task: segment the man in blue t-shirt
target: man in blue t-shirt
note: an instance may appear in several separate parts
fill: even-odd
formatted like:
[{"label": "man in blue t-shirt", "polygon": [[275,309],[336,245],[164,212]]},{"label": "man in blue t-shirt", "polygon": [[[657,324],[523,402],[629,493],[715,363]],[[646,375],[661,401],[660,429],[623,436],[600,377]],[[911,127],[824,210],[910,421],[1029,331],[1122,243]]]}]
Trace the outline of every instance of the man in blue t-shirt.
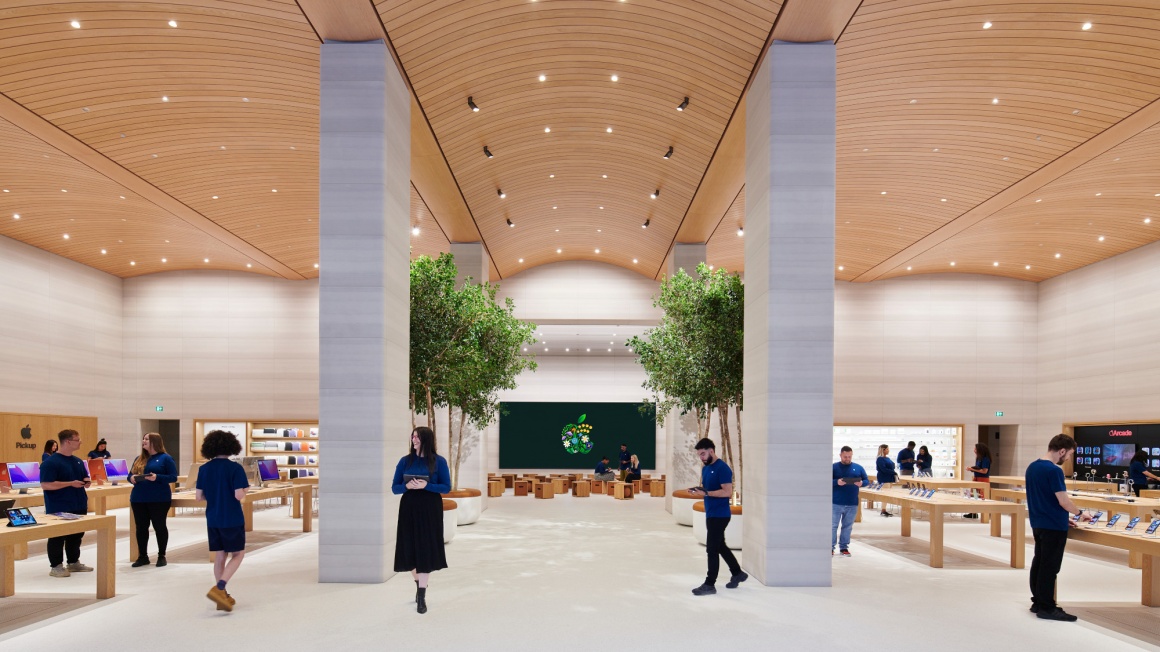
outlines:
[{"label": "man in blue t-shirt", "polygon": [[227,583],[239,568],[245,553],[245,521],[242,506],[249,485],[244,468],[228,458],[241,453],[241,445],[233,434],[218,429],[206,434],[201,447],[202,456],[210,461],[200,467],[196,482],[196,499],[206,501],[206,519],[209,550],[214,553],[214,572],[216,584],[207,592],[207,598],[216,603],[218,610],[231,611],[237,601],[225,591]]},{"label": "man in blue t-shirt", "polygon": [[[90,484],[86,462],[73,455],[81,446],[81,439],[77,430],[67,429],[58,433],[59,449],[40,465],[41,488],[43,489],[46,514],[65,513],[85,515],[88,510],[86,487]],[[69,577],[72,572],[92,572],[93,568],[79,562],[81,542],[85,533],[47,538],[47,551],[52,577]]]},{"label": "man in blue t-shirt", "polygon": [[1077,443],[1069,435],[1059,434],[1051,439],[1046,455],[1030,464],[1025,473],[1026,500],[1035,544],[1034,556],[1030,572],[1030,586],[1032,594],[1031,610],[1038,618],[1072,622],[1078,619],[1057,606],[1055,600],[1056,578],[1061,567],[1069,527],[1075,526],[1069,515],[1074,514],[1084,521],[1090,521],[1092,517],[1076,506],[1067,493],[1064,475],[1060,467],[1073,452]]},{"label": "man in blue t-shirt", "polygon": [[706,548],[708,559],[708,570],[705,582],[691,591],[696,596],[716,594],[715,584],[719,571],[720,558],[725,560],[731,574],[730,580],[726,584],[726,588],[733,589],[748,578],[725,541],[725,531],[731,519],[730,503],[733,491],[733,475],[729,466],[715,455],[715,444],[709,438],[702,438],[694,447],[703,465],[701,486],[690,489],[691,493],[703,495],[704,510],[706,521]]},{"label": "man in blue t-shirt", "polygon": [[631,454],[628,450],[627,444],[622,443],[620,446],[619,479],[620,481],[624,482],[627,475],[627,471],[631,464]]},{"label": "man in blue t-shirt", "polygon": [[899,465],[899,474],[903,476],[914,476],[915,454],[916,441],[909,441],[906,448],[902,449],[897,456],[897,461]]},{"label": "man in blue t-shirt", "polygon": [[596,480],[609,481],[613,481],[617,478],[614,473],[608,468],[609,458],[604,456],[599,464],[596,465],[594,476]]},{"label": "man in blue t-shirt", "polygon": [[[850,557],[849,546],[852,527],[857,514],[858,506],[859,487],[869,482],[868,476],[861,465],[852,462],[852,448],[843,445],[840,452],[840,461],[833,464],[832,495],[832,540],[831,551],[833,556],[835,544],[839,546],[841,557]],[[839,538],[839,526],[842,532]]]}]

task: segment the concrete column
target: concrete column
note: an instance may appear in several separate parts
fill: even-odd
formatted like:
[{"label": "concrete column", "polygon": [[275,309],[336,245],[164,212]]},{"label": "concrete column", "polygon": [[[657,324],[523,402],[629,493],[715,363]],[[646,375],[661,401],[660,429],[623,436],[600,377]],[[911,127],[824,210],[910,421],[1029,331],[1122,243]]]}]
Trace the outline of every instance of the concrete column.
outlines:
[{"label": "concrete column", "polygon": [[743,550],[746,569],[769,586],[830,586],[831,578],[830,539],[833,389],[835,194],[835,46],[831,43],[797,44],[774,42],[761,64],[746,98],[746,214],[745,260],[746,278],[745,335]]},{"label": "concrete column", "polygon": [[[460,464],[458,488],[473,488],[482,490],[481,508],[487,508],[486,475],[486,434],[466,423],[464,433],[464,439],[467,455]],[[488,281],[490,272],[490,262],[488,254],[482,242],[450,243],[457,271],[457,285],[461,286],[467,277],[471,277],[474,284],[481,284]],[[452,451],[448,448],[447,452],[449,464],[454,464],[450,455]],[[458,423],[457,417],[453,420]]]},{"label": "concrete column", "polygon": [[360,43],[324,43],[321,47],[320,173],[320,403],[320,506],[319,579],[323,582],[382,582],[392,577],[398,498],[389,491],[395,462],[406,453],[410,428],[408,407],[410,100],[409,92],[383,41]]},{"label": "concrete column", "polygon": [[[673,409],[667,417],[665,430],[668,465],[665,505],[668,512],[672,512],[672,491],[679,488],[686,488],[700,484],[700,463],[693,452],[693,447],[698,439],[695,415],[689,414],[682,416],[678,409]],[[706,262],[707,248],[706,243],[676,243],[669,259],[666,271],[666,276],[673,276],[681,269],[694,278],[698,278],[697,267],[701,262]]]}]

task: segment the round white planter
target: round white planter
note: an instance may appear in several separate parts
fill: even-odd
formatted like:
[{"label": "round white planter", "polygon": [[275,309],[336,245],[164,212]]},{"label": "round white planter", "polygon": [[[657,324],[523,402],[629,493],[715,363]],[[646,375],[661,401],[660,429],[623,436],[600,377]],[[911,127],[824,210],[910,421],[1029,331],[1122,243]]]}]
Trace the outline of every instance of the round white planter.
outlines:
[{"label": "round white planter", "polygon": [[[742,541],[743,527],[742,523],[743,515],[739,514],[733,514],[725,531],[726,546],[733,550],[742,550]],[[707,531],[705,515],[703,511],[694,511],[693,533],[696,539],[701,545],[706,545],[707,541]]]},{"label": "round white planter", "polygon": [[473,524],[478,521],[481,515],[482,507],[482,496],[480,490],[467,488],[443,494],[443,497],[454,500],[458,504],[457,513],[457,525],[463,525]]},{"label": "round white planter", "polygon": [[672,513],[677,524],[690,527],[694,525],[694,515],[693,506],[703,499],[699,497],[696,498],[684,496],[689,492],[681,491],[674,491],[672,502]]},{"label": "round white planter", "polygon": [[443,533],[444,543],[450,543],[455,537],[457,526],[459,509],[456,502],[445,499],[443,513]]}]

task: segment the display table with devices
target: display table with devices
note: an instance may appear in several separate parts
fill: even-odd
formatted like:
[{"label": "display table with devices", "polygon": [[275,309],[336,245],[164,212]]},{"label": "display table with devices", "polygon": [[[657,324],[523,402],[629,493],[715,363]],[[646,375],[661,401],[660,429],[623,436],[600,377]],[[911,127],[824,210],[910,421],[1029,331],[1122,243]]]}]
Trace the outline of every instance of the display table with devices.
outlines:
[{"label": "display table with devices", "polygon": [[95,531],[97,542],[95,567],[96,583],[96,598],[101,599],[113,598],[115,594],[115,555],[116,517],[109,515],[90,515],[65,518],[49,515],[35,515],[36,524],[17,527],[0,527],[0,597],[9,597],[15,594],[15,564],[18,546],[26,550],[29,542],[91,531]]},{"label": "display table with devices", "polygon": [[[971,489],[979,492],[983,499],[990,499],[990,483],[964,479],[903,476],[899,476],[898,483],[904,487],[917,487],[929,490],[940,490]],[[989,514],[980,513],[980,521],[984,523],[989,522]]]},{"label": "display table with devices", "polygon": [[[1069,491],[1075,490],[1113,493],[1117,491],[1118,487],[1115,483],[1105,482],[1098,482],[1081,480],[1065,479],[1066,485]],[[993,476],[990,480],[990,484],[1000,486],[1021,488],[1025,486],[1025,478],[1020,476]]]},{"label": "display table with devices", "polygon": [[1141,522],[1130,530],[1126,530],[1127,523],[1121,519],[1109,529],[1106,523],[1098,523],[1094,526],[1082,525],[1069,529],[1068,539],[1076,540],[1126,550],[1133,555],[1140,555],[1142,576],[1141,585],[1141,604],[1150,607],[1160,606],[1160,536],[1160,520],[1155,520],[1147,527]]},{"label": "display table with devices", "polygon": [[1025,524],[1028,511],[1024,505],[1011,502],[969,498],[929,489],[914,494],[912,489],[894,487],[879,489],[861,488],[859,501],[878,502],[899,506],[901,511],[901,536],[911,537],[911,520],[913,510],[927,511],[930,518],[930,540],[929,565],[934,568],[943,568],[944,515],[956,513],[975,513],[995,516],[991,525],[991,536],[1001,536],[1001,526],[1000,517],[1005,514],[1010,516],[1012,533],[1011,538],[1010,567],[1021,569],[1025,567]]}]

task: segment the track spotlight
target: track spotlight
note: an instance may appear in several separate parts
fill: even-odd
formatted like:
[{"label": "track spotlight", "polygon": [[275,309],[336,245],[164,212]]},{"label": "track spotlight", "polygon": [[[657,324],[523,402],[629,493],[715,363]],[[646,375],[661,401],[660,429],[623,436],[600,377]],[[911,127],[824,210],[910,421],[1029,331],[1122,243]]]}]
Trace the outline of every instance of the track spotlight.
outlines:
[{"label": "track spotlight", "polygon": [[474,112],[478,112],[479,111],[479,107],[473,102],[473,98],[469,96],[468,101],[469,108]]},{"label": "track spotlight", "polygon": [[493,154],[492,154],[487,146],[483,146],[483,151],[486,157],[490,159],[491,158],[493,158]]},{"label": "track spotlight", "polygon": [[677,108],[678,111],[683,111],[689,104],[689,99],[688,97],[684,97],[683,101]]},{"label": "track spotlight", "polygon": [[642,229],[647,229],[651,223],[651,219],[646,219],[646,220],[642,225]]},{"label": "track spotlight", "polygon": [[674,149],[671,145],[663,156],[663,158],[667,160],[668,159],[672,156],[674,152]]},{"label": "track spotlight", "polygon": [[497,194],[501,199],[506,198],[506,194],[501,190],[503,189],[497,189]]},{"label": "track spotlight", "polygon": [[514,224],[510,219],[506,219],[506,223],[509,228],[514,228],[515,225]]},{"label": "track spotlight", "polygon": [[650,198],[655,199],[659,197],[660,191],[661,190],[657,189],[650,195]]},{"label": "track spotlight", "polygon": [[740,238],[744,236],[744,228],[739,226],[738,231],[737,229],[737,234]]}]

